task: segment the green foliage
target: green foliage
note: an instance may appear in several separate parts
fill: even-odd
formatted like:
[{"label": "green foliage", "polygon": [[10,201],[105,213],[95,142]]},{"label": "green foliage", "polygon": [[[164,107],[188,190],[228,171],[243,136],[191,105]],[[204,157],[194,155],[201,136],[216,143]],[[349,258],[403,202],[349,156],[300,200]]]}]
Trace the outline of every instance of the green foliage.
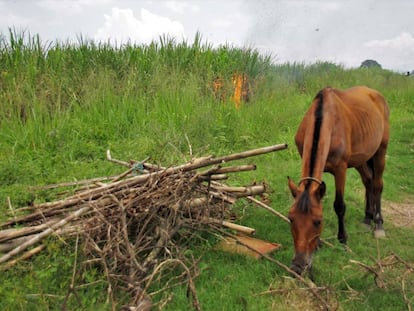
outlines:
[{"label": "green foliage", "polygon": [[[385,174],[384,199],[397,202],[413,201],[414,151],[414,79],[376,68],[346,70],[338,65],[323,62],[310,65],[295,63],[276,65],[253,49],[241,49],[228,46],[213,48],[197,34],[193,42],[178,42],[165,37],[148,45],[125,45],[117,47],[80,38],[77,44],[59,42],[43,44],[39,37],[11,32],[0,37],[0,221],[9,218],[8,197],[15,208],[34,200],[38,202],[57,199],[55,193],[34,191],[32,187],[47,184],[119,173],[119,168],[105,160],[105,152],[108,147],[117,158],[139,160],[151,155],[151,162],[168,165],[208,154],[222,155],[279,143],[289,143],[288,150],[251,159],[258,167],[256,172],[242,173],[231,178],[237,183],[246,184],[255,179],[266,180],[270,188],[272,207],[286,215],[292,200],[286,186],[286,175],[299,178],[300,162],[293,141],[294,134],[304,112],[319,89],[327,85],[342,88],[363,84],[379,90],[386,96],[391,108],[391,137]],[[345,253],[336,241],[336,217],[331,207],[333,202],[333,179],[327,175],[328,194],[325,200],[325,221],[324,238],[335,245],[322,249],[315,257],[315,283],[332,289],[341,310],[359,310],[362,304],[368,311],[390,306],[394,309],[403,309],[407,306],[401,294],[401,275],[390,276],[388,288],[378,288],[370,276],[363,276],[358,268],[349,264],[350,259],[372,264],[377,255],[386,256],[394,252],[410,262],[414,262],[413,250],[412,229],[396,227],[385,218],[388,237],[377,245],[375,240],[358,226],[363,213],[364,196],[358,174],[349,170],[346,193],[349,245],[353,252]],[[196,280],[197,294],[204,310],[294,310],[301,300],[309,300],[283,278],[287,273],[266,260],[257,261],[212,250],[212,243],[196,243],[189,252],[200,259],[201,274]],[[2,274],[0,290],[0,310],[54,310],[62,307],[71,281],[74,261],[73,241],[49,240],[46,251]],[[256,228],[258,237],[282,243],[283,247],[273,256],[287,265],[292,257],[291,236],[286,224],[265,211],[254,208],[247,205],[234,207],[241,216],[240,223]],[[67,309],[97,310],[112,309],[106,301],[106,287],[98,267],[82,266],[76,275],[76,282],[90,285],[77,290],[78,298],[72,294],[67,301]],[[248,74],[251,100],[236,110],[230,99],[232,92],[232,76],[236,73]],[[191,309],[184,287],[178,287],[158,298],[173,297],[166,310]],[[216,98],[212,86],[216,78],[223,78],[224,101]],[[291,289],[296,294],[257,295],[270,287]],[[406,290],[413,297],[413,278],[407,280]],[[122,302],[122,292],[117,298]]]}]

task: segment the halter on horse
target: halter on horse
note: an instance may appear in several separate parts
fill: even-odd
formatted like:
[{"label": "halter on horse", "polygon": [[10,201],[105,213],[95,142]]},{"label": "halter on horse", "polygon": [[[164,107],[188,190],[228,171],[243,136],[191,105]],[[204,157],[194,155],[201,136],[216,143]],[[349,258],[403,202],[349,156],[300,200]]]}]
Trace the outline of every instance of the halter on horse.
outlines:
[{"label": "halter on horse", "polygon": [[344,224],[344,219],[346,207],[344,201],[344,192],[347,168],[353,167],[359,172],[366,191],[365,197],[366,201],[364,224],[370,226],[373,220],[375,237],[381,237],[385,235],[381,213],[381,195],[383,188],[383,181],[382,177],[385,164],[385,158],[389,137],[389,109],[383,96],[375,90],[360,86],[348,89],[343,91],[328,87],[323,89],[317,94],[299,127],[295,137],[295,141],[302,160],[302,169],[301,178],[297,186],[289,177],[288,184],[291,192],[295,200],[289,212],[292,236],[294,241],[295,255],[292,261],[292,270],[300,274],[306,269],[311,267],[313,253],[317,247],[323,226],[323,218],[322,199],[326,190],[326,186],[322,179],[323,172],[328,172],[334,175],[336,189],[335,194],[334,209],[338,218],[338,240],[346,245],[347,236]]}]

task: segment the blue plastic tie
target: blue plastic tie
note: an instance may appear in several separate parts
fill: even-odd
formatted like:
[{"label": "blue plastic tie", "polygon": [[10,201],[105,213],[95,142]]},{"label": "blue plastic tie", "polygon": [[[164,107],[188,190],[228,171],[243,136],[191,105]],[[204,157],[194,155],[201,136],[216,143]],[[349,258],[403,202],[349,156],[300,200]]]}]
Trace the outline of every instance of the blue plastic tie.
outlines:
[{"label": "blue plastic tie", "polygon": [[139,171],[139,173],[143,173],[144,169],[144,167],[143,163],[139,162],[137,162],[133,165],[132,170],[136,175]]}]

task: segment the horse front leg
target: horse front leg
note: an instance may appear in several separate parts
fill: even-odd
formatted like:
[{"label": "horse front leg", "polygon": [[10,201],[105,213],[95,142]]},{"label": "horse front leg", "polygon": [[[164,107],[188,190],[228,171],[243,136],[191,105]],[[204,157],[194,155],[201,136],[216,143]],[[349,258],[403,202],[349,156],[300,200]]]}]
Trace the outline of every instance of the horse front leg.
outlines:
[{"label": "horse front leg", "polygon": [[345,227],[344,218],[345,218],[346,206],[344,200],[344,193],[346,177],[346,166],[341,169],[337,170],[334,175],[335,177],[335,186],[336,190],[335,194],[334,209],[336,213],[338,220],[338,233],[337,237],[340,243],[346,244],[347,240],[347,235]]}]

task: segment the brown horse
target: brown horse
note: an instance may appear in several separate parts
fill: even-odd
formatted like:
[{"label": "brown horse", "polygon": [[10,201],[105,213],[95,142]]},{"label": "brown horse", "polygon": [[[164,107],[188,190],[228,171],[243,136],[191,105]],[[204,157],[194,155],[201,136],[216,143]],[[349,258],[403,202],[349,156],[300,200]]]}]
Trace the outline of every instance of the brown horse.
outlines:
[{"label": "brown horse", "polygon": [[297,147],[302,159],[302,169],[301,178],[297,186],[289,177],[288,184],[295,201],[289,212],[290,225],[294,242],[295,252],[291,269],[300,274],[311,266],[313,253],[318,245],[323,223],[322,199],[325,193],[326,187],[321,177],[324,171],[333,174],[336,188],[334,204],[334,209],[338,218],[338,240],[346,245],[347,236],[344,224],[345,209],[344,192],[347,168],[354,167],[359,172],[366,190],[365,198],[366,202],[364,223],[369,226],[374,222],[375,226],[375,237],[385,236],[381,211],[381,196],[383,188],[383,181],[382,177],[385,164],[385,158],[389,137],[389,109],[383,96],[375,90],[360,86],[348,89],[343,91],[328,87],[318,93],[312,103],[310,108],[306,113],[298,129],[295,139]]}]

